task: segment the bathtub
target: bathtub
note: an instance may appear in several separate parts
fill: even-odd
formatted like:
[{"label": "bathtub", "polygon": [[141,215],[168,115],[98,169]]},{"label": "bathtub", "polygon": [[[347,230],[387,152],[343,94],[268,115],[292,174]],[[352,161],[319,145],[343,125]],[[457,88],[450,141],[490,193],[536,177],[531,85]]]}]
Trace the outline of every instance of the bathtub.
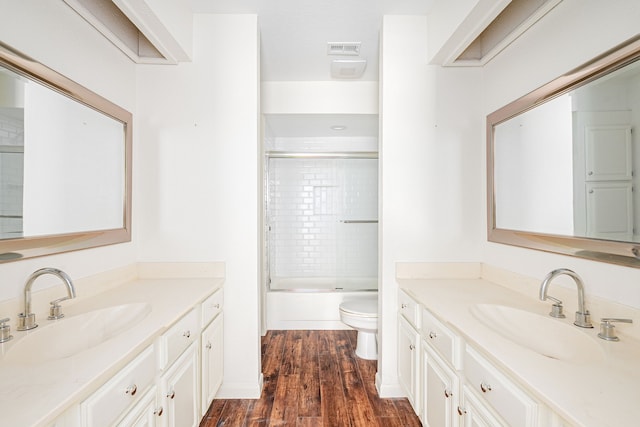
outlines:
[{"label": "bathtub", "polygon": [[266,295],[266,321],[268,330],[293,330],[298,329],[321,330],[351,329],[340,321],[339,306],[343,301],[360,297],[364,292],[368,295],[377,294],[378,278],[272,278],[269,289]]}]

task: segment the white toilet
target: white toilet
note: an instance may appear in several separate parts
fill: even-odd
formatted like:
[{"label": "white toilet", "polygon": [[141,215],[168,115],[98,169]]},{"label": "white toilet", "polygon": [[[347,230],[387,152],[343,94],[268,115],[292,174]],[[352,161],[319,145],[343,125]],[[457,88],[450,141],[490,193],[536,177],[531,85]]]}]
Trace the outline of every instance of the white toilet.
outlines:
[{"label": "white toilet", "polygon": [[355,352],[358,357],[365,359],[373,360],[377,359],[377,333],[378,305],[377,296],[369,296],[361,298],[345,301],[341,303],[339,308],[341,321],[347,325],[357,330],[357,344]]}]

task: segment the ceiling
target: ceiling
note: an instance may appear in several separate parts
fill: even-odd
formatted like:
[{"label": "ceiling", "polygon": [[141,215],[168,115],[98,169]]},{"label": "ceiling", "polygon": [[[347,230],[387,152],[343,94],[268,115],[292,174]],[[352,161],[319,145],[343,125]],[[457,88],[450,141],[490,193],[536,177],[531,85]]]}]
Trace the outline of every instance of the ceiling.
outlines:
[{"label": "ceiling", "polygon": [[[410,14],[425,15],[435,0],[192,0],[193,10],[197,13],[249,13],[258,15],[261,37],[261,80],[266,81],[322,81],[331,80],[330,69],[331,60],[356,58],[367,59],[367,66],[361,80],[377,81],[378,77],[378,43],[381,23],[383,14]],[[328,42],[361,42],[360,57],[331,57],[327,55],[327,46]]]},{"label": "ceiling", "polygon": [[[436,0],[191,0],[194,13],[258,14],[261,40],[261,81],[333,81],[330,71],[332,59],[366,59],[367,63],[364,73],[357,81],[378,81],[379,34],[383,15],[388,14],[426,15]],[[321,115],[287,114],[283,115],[265,115],[265,124],[270,135],[281,137],[377,136],[378,128],[377,115]],[[361,42],[360,56],[328,56],[327,45],[331,42]],[[330,128],[335,125],[345,125],[346,129],[339,132]]]}]

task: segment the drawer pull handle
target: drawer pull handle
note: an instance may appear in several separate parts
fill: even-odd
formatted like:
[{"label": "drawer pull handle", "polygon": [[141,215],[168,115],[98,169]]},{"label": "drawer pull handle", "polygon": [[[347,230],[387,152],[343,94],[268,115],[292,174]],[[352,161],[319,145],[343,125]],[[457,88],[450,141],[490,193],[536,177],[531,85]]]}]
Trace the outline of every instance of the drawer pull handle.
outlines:
[{"label": "drawer pull handle", "polygon": [[492,388],[490,384],[483,382],[481,382],[480,387],[481,391],[484,393],[485,393],[492,390]]},{"label": "drawer pull handle", "polygon": [[405,303],[402,303],[401,305],[401,309],[404,309],[408,307],[409,306]]},{"label": "drawer pull handle", "polygon": [[190,338],[190,334],[191,335],[189,330],[188,330],[184,332],[183,335],[184,337],[189,338]]},{"label": "drawer pull handle", "polygon": [[410,344],[409,348],[410,350],[414,350],[415,349],[415,345],[411,344]]},{"label": "drawer pull handle", "polygon": [[154,411],[154,415],[161,416],[162,416],[163,412],[163,407],[160,407]]},{"label": "drawer pull handle", "polygon": [[460,416],[464,415],[465,413],[466,415],[466,410],[463,408],[459,406],[458,405],[457,411]]},{"label": "drawer pull handle", "polygon": [[220,304],[218,303],[212,306],[216,309],[219,309],[220,308]]},{"label": "drawer pull handle", "polygon": [[136,394],[137,390],[137,386],[138,385],[134,384],[130,386],[125,390],[126,395],[127,394],[129,394],[132,396],[134,396]]},{"label": "drawer pull handle", "polygon": [[445,397],[448,398],[452,396],[452,394],[450,390],[449,389],[445,389],[444,392]]},{"label": "drawer pull handle", "polygon": [[429,336],[430,339],[433,339],[437,337],[437,334],[435,332],[431,331],[430,331],[428,336]]},{"label": "drawer pull handle", "polygon": [[171,399],[174,399],[175,397],[175,391],[170,392],[172,393],[167,394],[167,397]]},{"label": "drawer pull handle", "polygon": [[205,348],[210,350],[212,347],[212,346],[211,342],[207,342],[206,346],[207,347]]}]

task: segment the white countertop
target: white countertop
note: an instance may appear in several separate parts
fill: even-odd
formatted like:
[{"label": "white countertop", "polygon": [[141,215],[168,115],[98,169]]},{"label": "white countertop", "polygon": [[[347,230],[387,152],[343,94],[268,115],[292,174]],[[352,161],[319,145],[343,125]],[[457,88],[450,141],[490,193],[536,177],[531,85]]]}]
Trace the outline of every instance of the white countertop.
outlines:
[{"label": "white countertop", "polygon": [[573,326],[573,313],[567,310],[567,318],[553,320],[570,325],[596,342],[604,356],[597,361],[571,362],[549,358],[508,340],[480,322],[470,311],[476,304],[484,303],[508,306],[547,316],[550,310],[550,302],[542,302],[483,279],[398,279],[399,287],[413,297],[443,322],[460,334],[467,342],[482,352],[532,394],[568,421],[580,426],[599,427],[621,427],[640,424],[640,342],[625,335],[622,327],[615,329],[622,341],[610,342],[597,338],[599,318],[592,319],[595,329],[584,329]]},{"label": "white countertop", "polygon": [[[7,362],[0,358],[0,427],[46,426],[67,409],[88,396],[151,343],[179,318],[222,286],[223,278],[160,278],[134,280],[96,295],[62,302],[65,318],[102,308],[133,303],[148,303],[151,307],[149,314],[131,328],[100,344],[73,356],[42,363],[25,364],[18,362]],[[24,336],[31,332],[19,332],[12,328],[13,340],[0,345],[0,351],[3,355]],[[54,321],[46,320],[46,315],[38,314],[39,327],[32,331],[36,332]]]}]

